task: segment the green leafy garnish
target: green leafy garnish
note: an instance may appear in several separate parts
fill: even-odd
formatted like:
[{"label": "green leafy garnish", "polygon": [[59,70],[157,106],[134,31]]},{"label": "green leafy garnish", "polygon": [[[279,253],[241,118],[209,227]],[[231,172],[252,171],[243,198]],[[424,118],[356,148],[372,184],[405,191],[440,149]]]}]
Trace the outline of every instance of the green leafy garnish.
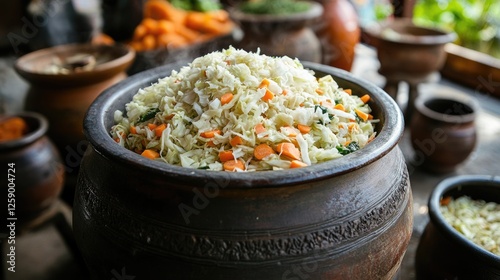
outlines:
[{"label": "green leafy garnish", "polygon": [[157,108],[152,108],[147,111],[139,118],[139,122],[143,122],[151,119],[155,117],[158,112],[160,112],[161,111]]},{"label": "green leafy garnish", "polygon": [[340,145],[336,147],[336,148],[341,155],[346,155],[355,151],[359,150],[360,148],[358,144],[359,143],[352,141],[354,142],[350,142],[347,146],[340,146]]}]

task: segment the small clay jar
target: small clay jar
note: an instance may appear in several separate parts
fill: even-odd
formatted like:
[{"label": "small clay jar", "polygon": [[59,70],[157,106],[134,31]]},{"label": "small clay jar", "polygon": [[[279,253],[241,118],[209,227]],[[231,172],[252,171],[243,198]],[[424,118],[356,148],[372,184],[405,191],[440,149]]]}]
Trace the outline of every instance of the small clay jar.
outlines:
[{"label": "small clay jar", "polygon": [[243,12],[238,6],[227,8],[231,17],[239,26],[243,33],[242,39],[236,43],[236,47],[254,52],[259,49],[262,54],[273,56],[287,56],[305,61],[321,63],[321,45],[320,41],[312,29],[313,23],[321,17],[323,10],[322,6],[318,3],[310,2],[311,7],[308,11],[281,15],[265,14],[252,14]]},{"label": "small clay jar", "polygon": [[430,94],[419,96],[415,101],[415,109],[410,126],[410,135],[412,146],[415,152],[414,164],[428,171],[435,173],[447,173],[455,170],[457,166],[465,161],[474,149],[476,145],[476,131],[475,120],[478,107],[475,100],[465,95]]},{"label": "small clay jar", "polygon": [[[4,170],[5,178],[5,188],[9,190],[5,201],[12,205],[4,209],[11,208],[15,211],[13,216],[17,218],[21,223],[26,223],[38,217],[53,205],[62,190],[64,182],[64,170],[60,156],[57,150],[51,141],[46,135],[48,127],[48,122],[45,117],[39,114],[30,112],[16,114],[15,116],[20,117],[25,121],[28,127],[28,131],[22,138],[11,140],[0,141],[0,164]],[[14,198],[14,200],[8,202],[7,198]]]}]

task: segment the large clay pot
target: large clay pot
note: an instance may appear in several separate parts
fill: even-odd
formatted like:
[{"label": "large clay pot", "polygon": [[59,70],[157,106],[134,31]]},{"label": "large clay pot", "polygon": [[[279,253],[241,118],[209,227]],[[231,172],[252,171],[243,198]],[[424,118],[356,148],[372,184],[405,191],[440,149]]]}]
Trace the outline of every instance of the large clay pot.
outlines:
[{"label": "large clay pot", "polygon": [[311,28],[313,24],[321,15],[323,10],[321,5],[314,3],[310,3],[311,7],[308,11],[291,14],[278,15],[266,14],[251,14],[242,12],[237,6],[228,8],[229,13],[231,17],[241,28],[243,36],[239,42],[236,42],[236,47],[254,52],[259,49],[262,54],[273,56],[279,56],[286,55],[293,58],[298,58],[304,61],[321,62],[321,44],[317,36]]},{"label": "large clay pot", "polygon": [[500,257],[475,244],[454,228],[446,221],[440,209],[441,199],[449,196],[456,198],[463,196],[468,196],[476,200],[483,200],[489,202],[500,203],[500,177],[485,175],[462,175],[448,178],[440,182],[432,192],[428,202],[430,220],[421,237],[416,251],[415,266],[417,279],[422,280],[461,279],[500,279]]},{"label": "large clay pot", "polygon": [[79,175],[73,215],[75,237],[94,279],[111,279],[117,272],[143,279],[277,279],[295,279],[302,276],[311,279],[391,279],[396,275],[411,236],[413,219],[412,198],[407,169],[401,151],[397,145],[403,131],[402,115],[395,102],[376,86],[355,78],[347,72],[321,65],[303,62],[305,66],[316,71],[317,77],[331,73],[341,87],[353,89],[354,93],[370,94],[374,117],[380,119],[377,137],[363,149],[335,160],[303,168],[288,170],[239,173],[184,168],[148,160],[116,144],[109,135],[109,129],[114,123],[113,112],[118,109],[122,110],[139,88],[149,85],[184,64],[168,65],[135,75],[104,92],[89,109],[84,124],[85,132],[91,144],[83,159]]},{"label": "large clay pot", "polygon": [[415,152],[414,164],[426,170],[436,173],[446,173],[455,170],[457,166],[464,162],[474,150],[477,140],[477,134],[475,120],[478,108],[477,102],[473,98],[466,95],[437,93],[418,96],[415,102],[415,109],[410,126],[410,135],[412,146]]},{"label": "large clay pot", "polygon": [[[39,50],[20,57],[16,62],[15,69],[30,85],[25,103],[25,110],[41,113],[47,118],[50,124],[48,135],[59,150],[64,161],[66,170],[70,178],[76,178],[78,167],[86,145],[86,141],[83,132],[83,121],[85,113],[93,101],[103,90],[127,77],[125,70],[131,65],[136,53],[128,46],[119,44],[110,46],[104,45],[78,44],[70,44]],[[47,72],[48,67],[52,65],[56,58],[63,60],[78,54],[91,54],[97,59],[96,67],[88,71],[77,71],[64,74]]]},{"label": "large clay pot", "polygon": [[317,24],[315,30],[322,43],[322,63],[349,71],[351,70],[355,56],[355,47],[360,42],[361,30],[359,25],[357,13],[355,8],[349,0],[315,0],[323,5],[324,11],[321,19]]},{"label": "large clay pot", "polygon": [[[15,114],[16,117],[21,117],[26,123],[28,127],[28,132],[21,138],[14,140],[0,141],[0,163],[4,171],[5,189],[14,196],[6,195],[5,200],[6,204],[8,198],[13,198],[12,205],[8,207],[13,209],[14,217],[18,219],[20,224],[26,223],[38,217],[56,201],[64,185],[64,170],[60,156],[56,148],[51,141],[46,135],[48,124],[46,118],[39,114],[28,112]],[[6,205],[5,212],[7,212],[7,204],[2,205]]]}]

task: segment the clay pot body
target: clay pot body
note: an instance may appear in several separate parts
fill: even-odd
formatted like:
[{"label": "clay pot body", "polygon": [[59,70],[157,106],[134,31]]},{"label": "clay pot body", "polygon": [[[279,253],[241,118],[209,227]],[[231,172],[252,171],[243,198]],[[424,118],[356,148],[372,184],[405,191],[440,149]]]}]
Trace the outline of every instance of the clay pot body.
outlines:
[{"label": "clay pot body", "polygon": [[[113,46],[82,44],[70,44],[36,51],[19,58],[15,65],[16,70],[30,85],[25,102],[25,109],[30,111],[37,112],[46,116],[50,124],[47,134],[57,147],[65,164],[67,183],[72,188],[66,188],[67,194],[63,195],[68,203],[72,204],[73,192],[79,165],[87,143],[83,133],[83,121],[86,111],[97,96],[105,89],[127,77],[125,72],[134,60],[135,52],[127,46],[118,44]],[[56,57],[64,59],[82,53],[95,55],[98,62],[94,69],[87,71],[73,72],[66,74],[54,74],[46,72],[46,67],[52,64]]]},{"label": "clay pot body", "polygon": [[477,139],[475,121],[477,106],[474,100],[465,96],[439,95],[419,96],[415,102],[415,111],[410,126],[410,136],[413,147],[416,153],[415,158],[416,163],[423,168],[429,171],[437,173],[444,173],[453,171],[457,166],[466,160],[475,148]]},{"label": "clay pot body", "polygon": [[298,58],[304,61],[321,62],[321,44],[318,38],[311,28],[313,24],[321,15],[323,10],[321,6],[316,3],[311,3],[312,7],[308,11],[289,15],[270,15],[250,14],[241,12],[237,6],[228,8],[231,17],[240,27],[244,35],[239,42],[236,42],[236,47],[254,52],[260,49],[260,53],[272,56],[281,56],[286,55],[293,58]]},{"label": "clay pot body", "polygon": [[410,19],[404,18],[399,18],[385,21],[377,25],[371,26],[367,28],[368,42],[377,49],[377,56],[380,63],[379,73],[389,78],[406,81],[406,79],[417,80],[422,79],[434,72],[439,70],[444,64],[446,57],[444,46],[454,40],[455,34],[415,25]]},{"label": "clay pot body", "polygon": [[0,142],[0,163],[4,168],[5,172],[12,176],[4,176],[14,180],[9,180],[5,187],[9,187],[9,194],[12,186],[12,192],[14,195],[15,203],[15,207],[8,207],[15,209],[15,216],[21,223],[25,223],[39,216],[55,202],[63,188],[64,180],[64,170],[60,156],[57,150],[51,141],[46,135],[48,123],[44,116],[34,113],[22,113],[15,115],[24,119],[29,128],[29,132],[19,139]]},{"label": "clay pot body", "polygon": [[430,220],[421,237],[416,251],[415,266],[417,279],[427,280],[440,279],[500,279],[500,257],[476,245],[447,223],[439,208],[441,198],[451,196],[455,198],[465,195],[469,196],[473,199],[479,199],[491,202],[500,203],[500,177],[496,176],[476,175],[462,175],[448,178],[441,182],[433,191],[428,203]]},{"label": "clay pot body", "polygon": [[324,11],[321,20],[317,23],[316,32],[322,43],[322,63],[349,71],[351,70],[355,55],[355,46],[359,43],[361,32],[356,11],[352,4],[347,0],[315,0],[323,5]]},{"label": "clay pot body", "polygon": [[85,121],[85,132],[91,144],[83,159],[78,179],[73,215],[75,237],[94,279],[110,279],[114,269],[142,279],[158,279],[166,275],[172,279],[290,279],[307,276],[311,279],[392,279],[397,272],[411,236],[413,220],[411,193],[408,174],[402,153],[397,145],[403,131],[402,116],[394,101],[377,87],[354,78],[346,72],[322,65],[303,63],[319,75],[332,74],[341,87],[352,88],[354,92],[370,92],[375,117],[380,118],[379,134],[370,144],[359,151],[336,160],[299,169],[252,173],[214,172],[179,167],[148,160],[117,145],[107,133],[113,124],[113,112],[117,109],[123,110],[137,89],[149,85],[173,69],[179,69],[182,64],[169,65],[135,75],[109,89],[92,104]]}]

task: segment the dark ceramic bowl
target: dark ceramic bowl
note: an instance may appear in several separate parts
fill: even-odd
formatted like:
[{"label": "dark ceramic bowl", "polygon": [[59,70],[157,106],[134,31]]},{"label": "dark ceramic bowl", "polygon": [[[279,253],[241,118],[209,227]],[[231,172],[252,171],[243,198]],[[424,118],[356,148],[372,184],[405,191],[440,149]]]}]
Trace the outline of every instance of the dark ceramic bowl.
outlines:
[{"label": "dark ceramic bowl", "polygon": [[[6,181],[5,188],[9,187],[9,194],[11,185],[13,185],[16,205],[16,217],[19,217],[19,230],[24,225],[35,219],[41,215],[54,204],[63,188],[64,182],[64,168],[59,154],[52,142],[46,135],[48,127],[48,121],[44,116],[33,112],[22,112],[11,116],[4,116],[1,118],[19,117],[23,119],[28,127],[26,133],[21,138],[5,141],[0,141],[0,164],[5,167],[5,172],[11,174],[14,181]],[[7,172],[7,168],[12,170]]]},{"label": "dark ceramic bowl", "polygon": [[462,175],[448,178],[439,183],[431,194],[428,204],[430,220],[420,240],[416,254],[416,271],[418,279],[500,279],[500,257],[473,243],[456,230],[447,222],[439,209],[441,199],[448,196],[455,198],[466,195],[474,199],[484,200],[490,202],[500,203],[500,177],[485,175]]},{"label": "dark ceramic bowl", "polygon": [[403,118],[397,104],[377,86],[354,77],[348,72],[317,64],[303,63],[319,77],[330,73],[342,88],[351,88],[354,94],[370,94],[374,117],[381,120],[377,125],[378,136],[364,148],[339,159],[292,170],[245,172],[210,171],[181,167],[147,159],[116,144],[109,134],[115,110],[122,110],[139,88],[145,87],[185,65],[179,62],[137,74],[110,88],[98,97],[87,112],[84,127],[90,146],[85,153],[79,173],[73,215],[75,237],[94,279],[109,279],[114,277],[113,272],[122,271],[141,279],[160,279],[167,275],[172,279],[207,279],[207,274],[210,279],[299,279],[306,276],[310,279],[391,279],[396,275],[410,239],[413,226],[412,199],[408,173],[402,153],[397,144],[403,133]]}]

